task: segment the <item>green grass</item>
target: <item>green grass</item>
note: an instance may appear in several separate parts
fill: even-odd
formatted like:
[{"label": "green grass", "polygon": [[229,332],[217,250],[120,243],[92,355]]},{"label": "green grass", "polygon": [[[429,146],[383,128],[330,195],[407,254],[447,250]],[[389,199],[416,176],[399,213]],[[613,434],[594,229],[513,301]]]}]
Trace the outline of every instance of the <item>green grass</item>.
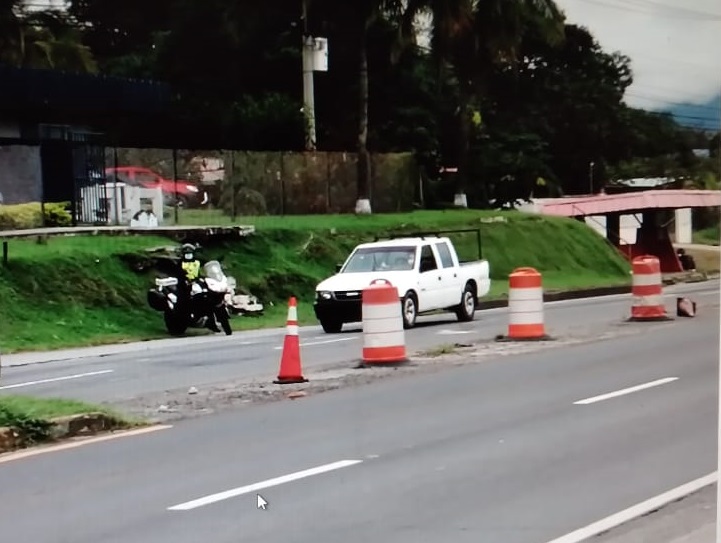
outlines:
[{"label": "green grass", "polygon": [[720,231],[719,225],[716,226],[693,232],[693,241],[695,244],[714,245],[719,245]]},{"label": "green grass", "polygon": [[118,418],[118,415],[109,411],[105,408],[79,401],[68,399],[45,398],[17,395],[0,397],[0,426],[10,426],[20,417],[44,420],[86,413],[105,413]]},{"label": "green grass", "polygon": [[[315,284],[334,272],[335,264],[343,261],[356,244],[391,231],[481,228],[483,257],[489,259],[493,281],[491,295],[498,298],[507,292],[507,276],[515,267],[532,266],[542,272],[546,291],[629,283],[628,264],[605,240],[585,225],[575,220],[510,212],[453,210],[365,216],[341,215],[272,217],[242,217],[236,224],[255,224],[258,233],[243,240],[220,242],[206,248],[205,257],[225,256],[225,269],[267,306],[265,316],[233,319],[236,330],[285,325],[288,296],[298,296],[300,324],[316,323],[311,306]],[[0,269],[0,347],[4,353],[131,341],[167,337],[161,315],[146,307],[145,292],[153,284],[154,272],[134,273],[126,262],[129,255],[135,258],[146,248],[173,243],[163,238],[140,236],[77,236],[50,238],[46,244],[17,240],[10,241],[10,266]],[[450,235],[462,259],[475,259],[478,255],[475,234]],[[199,223],[204,212],[184,211],[184,219],[196,212]]]},{"label": "green grass", "polygon": [[49,441],[59,436],[53,432],[53,419],[68,416],[92,413],[104,413],[114,429],[129,428],[142,424],[142,421],[129,420],[118,414],[101,406],[98,406],[75,400],[56,398],[41,398],[18,395],[0,397],[0,427],[12,428],[16,434],[21,439],[20,448],[25,447]]}]

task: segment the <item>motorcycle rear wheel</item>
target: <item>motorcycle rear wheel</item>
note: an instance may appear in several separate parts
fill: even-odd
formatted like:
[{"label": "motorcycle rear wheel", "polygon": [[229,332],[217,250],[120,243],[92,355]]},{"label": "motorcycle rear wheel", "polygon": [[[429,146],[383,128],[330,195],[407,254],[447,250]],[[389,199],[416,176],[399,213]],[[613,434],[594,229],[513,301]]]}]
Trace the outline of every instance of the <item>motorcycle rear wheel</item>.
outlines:
[{"label": "motorcycle rear wheel", "polygon": [[180,336],[184,335],[187,329],[187,325],[184,318],[176,313],[169,311],[164,311],[164,319],[167,331],[171,335],[176,336]]}]

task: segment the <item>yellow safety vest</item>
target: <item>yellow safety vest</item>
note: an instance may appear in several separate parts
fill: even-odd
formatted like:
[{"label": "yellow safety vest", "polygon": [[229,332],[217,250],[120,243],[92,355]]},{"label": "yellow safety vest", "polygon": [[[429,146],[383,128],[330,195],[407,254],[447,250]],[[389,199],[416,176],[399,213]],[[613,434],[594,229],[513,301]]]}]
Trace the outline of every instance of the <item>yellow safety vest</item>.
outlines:
[{"label": "yellow safety vest", "polygon": [[189,262],[182,262],[182,268],[186,275],[186,278],[190,281],[197,279],[200,273],[200,262],[197,260]]}]

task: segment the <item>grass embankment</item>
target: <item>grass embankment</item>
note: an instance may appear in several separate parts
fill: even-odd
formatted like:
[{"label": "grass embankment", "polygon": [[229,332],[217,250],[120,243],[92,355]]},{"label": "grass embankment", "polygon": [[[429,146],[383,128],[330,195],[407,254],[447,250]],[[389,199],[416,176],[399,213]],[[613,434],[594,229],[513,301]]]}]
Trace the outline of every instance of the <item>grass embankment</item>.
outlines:
[{"label": "grass embankment", "polygon": [[693,234],[693,242],[697,244],[712,245],[719,245],[720,233],[720,229],[719,224],[715,226],[696,231]]},{"label": "grass embankment", "polygon": [[12,428],[22,439],[25,445],[31,445],[40,443],[50,440],[52,436],[52,420],[62,417],[93,413],[102,413],[112,420],[114,428],[123,428],[135,426],[138,422],[125,419],[118,414],[103,407],[68,399],[42,398],[18,395],[0,397],[0,427]]},{"label": "grass embankment", "polygon": [[[509,212],[451,211],[365,216],[321,216],[242,218],[239,223],[256,225],[258,232],[249,238],[208,247],[203,256],[212,257],[225,253],[225,269],[262,301],[268,309],[263,317],[233,319],[236,330],[284,325],[289,295],[298,296],[300,324],[316,323],[311,309],[315,284],[334,272],[335,264],[343,261],[358,242],[372,240],[375,235],[401,230],[405,231],[480,227],[482,235],[483,257],[489,259],[493,281],[492,294],[495,298],[506,294],[508,274],[518,266],[533,266],[543,273],[546,291],[628,283],[628,264],[597,234],[583,224],[573,220]],[[0,269],[0,346],[4,353],[167,337],[161,315],[147,308],[145,291],[153,282],[154,272],[131,272],[127,255],[137,255],[151,247],[171,244],[167,239],[142,236],[133,237],[78,236],[52,239],[42,245],[29,241],[11,241],[9,267]],[[464,260],[478,258],[475,234],[450,235]]]}]

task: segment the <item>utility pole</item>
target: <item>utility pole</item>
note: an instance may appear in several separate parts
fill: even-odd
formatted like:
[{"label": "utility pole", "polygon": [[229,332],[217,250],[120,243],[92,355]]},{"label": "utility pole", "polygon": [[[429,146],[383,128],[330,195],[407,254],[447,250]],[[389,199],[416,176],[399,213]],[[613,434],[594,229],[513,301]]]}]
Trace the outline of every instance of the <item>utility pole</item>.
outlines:
[{"label": "utility pole", "polygon": [[313,37],[309,35],[307,9],[308,0],[302,0],[303,35],[302,38],[302,61],[303,83],[303,111],[305,119],[305,147],[307,151],[314,151],[316,148],[316,133],[314,103],[314,72],[313,53],[315,44]]},{"label": "utility pole", "polygon": [[[716,482],[716,512],[717,516],[716,525],[716,543],[721,543],[721,484],[718,479],[718,474],[721,473],[721,393],[719,393],[717,417],[718,421],[717,438],[717,459]],[[719,162],[719,179],[721,179],[721,126],[719,126],[719,155],[717,158]],[[719,370],[721,370],[721,339],[720,337],[719,352]],[[721,373],[719,373],[718,384],[721,391]],[[720,105],[721,107],[721,98]],[[720,297],[721,300],[721,292]]]}]

